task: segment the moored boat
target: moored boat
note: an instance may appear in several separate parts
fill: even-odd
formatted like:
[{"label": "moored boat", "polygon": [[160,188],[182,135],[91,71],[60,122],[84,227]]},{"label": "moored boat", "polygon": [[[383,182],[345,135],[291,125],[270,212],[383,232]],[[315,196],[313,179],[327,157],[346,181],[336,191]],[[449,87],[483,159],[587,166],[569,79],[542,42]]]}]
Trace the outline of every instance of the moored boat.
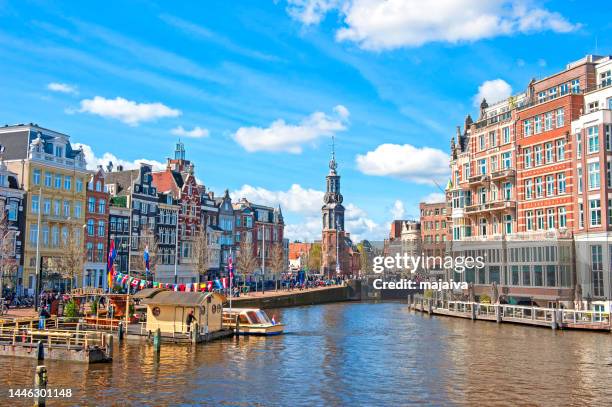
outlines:
[{"label": "moored boat", "polygon": [[224,323],[235,327],[235,322],[237,317],[239,324],[238,333],[242,335],[256,335],[269,336],[282,334],[284,330],[284,324],[276,322],[274,319],[270,319],[267,314],[263,310],[256,308],[231,308],[231,312],[229,308],[223,308],[223,315]]}]

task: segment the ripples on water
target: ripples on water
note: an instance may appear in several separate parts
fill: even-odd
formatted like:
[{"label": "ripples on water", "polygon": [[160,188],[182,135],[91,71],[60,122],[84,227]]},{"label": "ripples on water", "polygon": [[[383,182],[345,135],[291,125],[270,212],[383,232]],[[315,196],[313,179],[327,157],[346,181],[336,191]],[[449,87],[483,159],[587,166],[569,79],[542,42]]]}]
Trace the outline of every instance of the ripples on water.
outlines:
[{"label": "ripples on water", "polygon": [[[73,398],[69,400],[49,400],[49,405],[75,404],[100,405],[165,405],[184,404],[250,406],[255,405],[422,405],[609,405],[612,397],[612,337],[607,334],[553,330],[440,317],[434,318],[409,312],[403,303],[341,303],[270,311],[287,325],[287,334],[273,338],[244,337],[195,346],[163,344],[160,357],[156,358],[150,345],[132,341],[115,348],[115,359],[112,364],[92,365],[46,361],[49,374],[49,388],[73,388]],[[6,398],[8,388],[32,387],[36,362],[28,359],[0,358],[0,405],[20,405]]]}]

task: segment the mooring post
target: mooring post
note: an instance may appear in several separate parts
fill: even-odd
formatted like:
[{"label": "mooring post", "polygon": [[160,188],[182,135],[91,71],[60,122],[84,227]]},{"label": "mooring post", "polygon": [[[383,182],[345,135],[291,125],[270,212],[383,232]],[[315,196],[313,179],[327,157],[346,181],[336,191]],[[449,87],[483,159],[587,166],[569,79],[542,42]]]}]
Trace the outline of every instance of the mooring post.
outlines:
[{"label": "mooring post", "polygon": [[105,340],[106,354],[108,358],[112,359],[113,355],[113,339],[114,339],[112,334],[106,334],[105,336]]},{"label": "mooring post", "polygon": [[237,338],[238,340],[239,338],[240,326],[239,315],[236,315],[235,326],[235,334]]},{"label": "mooring post", "polygon": [[496,321],[498,324],[502,322],[501,311],[501,307],[498,303],[497,305],[496,303],[495,308]]},{"label": "mooring post", "polygon": [[196,323],[192,324],[191,336],[191,340],[193,344],[197,343],[198,339],[199,329],[199,325],[196,321]]},{"label": "mooring post", "polygon": [[120,342],[123,340],[124,332],[123,321],[120,321],[118,325],[118,338]]},{"label": "mooring post", "polygon": [[154,351],[158,353],[160,352],[161,344],[161,331],[159,327],[155,332],[153,340],[154,350]]},{"label": "mooring post", "polygon": [[45,399],[47,383],[47,371],[45,365],[40,365],[36,367],[35,382],[35,387],[38,391],[38,396],[34,404],[36,406],[46,406],[46,399]]},{"label": "mooring post", "polygon": [[424,299],[425,298],[421,297],[420,311],[423,312],[424,312],[425,308],[424,307]]},{"label": "mooring post", "polygon": [[476,320],[476,303],[472,302],[471,305],[471,318],[472,320]]},{"label": "mooring post", "polygon": [[428,302],[428,312],[430,315],[434,312],[433,311],[432,299],[429,299]]},{"label": "mooring post", "polygon": [[554,330],[558,329],[557,328],[557,313],[555,309],[553,309],[552,313],[552,317],[551,328]]},{"label": "mooring post", "polygon": [[44,346],[41,340],[40,339],[37,343],[37,360],[40,361],[44,361]]}]

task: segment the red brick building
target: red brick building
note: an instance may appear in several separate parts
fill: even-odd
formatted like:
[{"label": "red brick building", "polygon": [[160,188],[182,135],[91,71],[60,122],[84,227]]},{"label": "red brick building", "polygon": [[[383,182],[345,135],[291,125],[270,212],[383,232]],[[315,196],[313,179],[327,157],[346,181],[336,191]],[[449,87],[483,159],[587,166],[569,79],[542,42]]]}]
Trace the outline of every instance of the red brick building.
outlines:
[{"label": "red brick building", "polygon": [[109,216],[109,195],[105,190],[105,171],[100,167],[92,175],[88,183],[86,191],[85,226],[85,237],[84,241],[86,256],[86,262],[84,266],[82,285],[86,287],[94,287],[107,288],[106,267],[106,263],[108,251],[107,248],[108,239],[107,239]]},{"label": "red brick building", "polygon": [[432,203],[421,202],[420,205],[420,220],[421,242],[421,248],[424,255],[429,256],[444,256],[446,249],[446,243],[450,238],[448,230],[447,210],[447,206],[446,202]]}]

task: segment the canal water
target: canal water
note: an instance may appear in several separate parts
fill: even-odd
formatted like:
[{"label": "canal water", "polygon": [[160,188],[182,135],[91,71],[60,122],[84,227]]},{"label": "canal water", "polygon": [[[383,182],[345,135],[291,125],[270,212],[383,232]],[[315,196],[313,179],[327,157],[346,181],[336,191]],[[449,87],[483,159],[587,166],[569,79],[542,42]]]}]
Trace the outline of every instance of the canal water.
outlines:
[{"label": "canal water", "polygon": [[[252,337],[226,340],[197,346],[164,344],[158,360],[151,345],[131,341],[116,347],[114,363],[88,366],[74,363],[46,361],[49,374],[49,388],[72,388],[72,399],[49,399],[49,405],[167,405],[182,404],[250,406],[299,405],[489,405],[609,405],[612,394],[612,334],[564,331],[423,315],[410,312],[402,303],[338,303],[270,311],[287,325],[287,335],[269,338]],[[8,388],[31,388],[36,362],[28,359],[0,358],[0,405],[32,405],[22,400],[8,399]]]}]

